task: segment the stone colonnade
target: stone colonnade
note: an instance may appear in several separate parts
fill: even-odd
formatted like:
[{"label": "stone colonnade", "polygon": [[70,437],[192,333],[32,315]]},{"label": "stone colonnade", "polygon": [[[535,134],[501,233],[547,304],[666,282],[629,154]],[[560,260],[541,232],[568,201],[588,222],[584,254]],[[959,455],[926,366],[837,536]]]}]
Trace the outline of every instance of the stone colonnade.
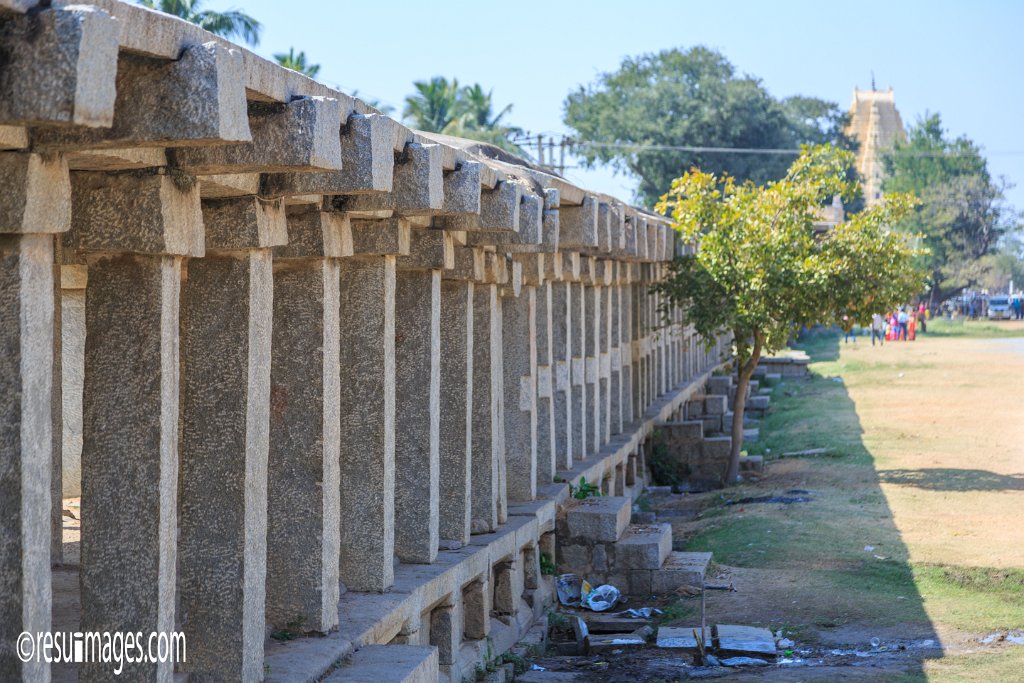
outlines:
[{"label": "stone colonnade", "polygon": [[[62,564],[60,494],[81,491],[82,532],[78,579],[82,631],[184,631],[189,658],[177,668],[205,680],[261,680],[272,654],[265,628],[346,635],[349,646],[390,642],[436,646],[441,667],[456,677],[467,645],[491,637],[493,617],[519,613],[522,597],[540,589],[538,557],[550,549],[554,502],[566,495],[559,478],[597,470],[604,485],[619,492],[643,478],[642,445],[655,410],[717,364],[721,342],[706,348],[648,289],[666,275],[667,261],[685,249],[663,219],[528,167],[488,158],[467,142],[415,133],[363,104],[181,22],[114,0],[81,5],[0,0],[0,106],[0,532],[0,679],[48,681],[48,666],[18,660],[12,649],[19,633],[55,630],[51,565]],[[444,567],[454,583],[395,618],[372,597],[385,592],[422,595],[428,580],[417,567]],[[120,680],[170,680],[172,664],[130,664]],[[108,680],[109,668],[90,664],[79,669],[80,680]],[[380,609],[376,626],[365,630],[366,613]]]}]

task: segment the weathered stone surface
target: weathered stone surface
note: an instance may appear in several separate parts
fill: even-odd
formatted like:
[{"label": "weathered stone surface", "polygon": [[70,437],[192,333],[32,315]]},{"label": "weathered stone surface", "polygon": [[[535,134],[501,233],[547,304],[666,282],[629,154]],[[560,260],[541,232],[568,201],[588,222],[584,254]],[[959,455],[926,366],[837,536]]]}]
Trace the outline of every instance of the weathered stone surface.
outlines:
[{"label": "weathered stone surface", "polygon": [[559,238],[561,249],[585,249],[598,246],[598,201],[592,196],[586,196],[581,206],[562,206],[559,210]]},{"label": "weathered stone surface", "polygon": [[719,650],[726,655],[758,655],[772,658],[776,656],[775,640],[770,630],[756,627],[736,625],[720,625],[715,625],[715,634]]},{"label": "weathered stone surface", "polygon": [[457,664],[459,649],[462,639],[462,632],[460,611],[456,605],[443,605],[433,609],[430,614],[430,644],[437,648],[439,665],[446,666]]},{"label": "weathered stone surface", "polygon": [[[326,632],[338,627],[340,528],[340,268],[334,259],[275,260],[271,376],[270,446],[268,459],[267,620],[279,629],[300,622],[303,629]],[[322,232],[316,224],[309,226],[313,242]],[[302,241],[301,229],[292,224],[292,234]]]},{"label": "weathered stone surface", "polygon": [[395,445],[396,490],[395,513],[395,553],[404,563],[431,563],[436,558],[439,538],[439,437],[440,365],[440,270],[402,270],[397,273],[395,301],[396,426]]},{"label": "weathered stone surface", "polygon": [[98,127],[110,126],[113,120],[120,26],[109,14],[92,6],[77,5],[58,9],[48,9],[11,19],[0,24],[0,48],[6,56],[0,75],[0,123],[23,125],[80,125]]},{"label": "weathered stone surface", "polygon": [[335,99],[320,97],[302,97],[286,104],[255,102],[249,103],[249,124],[252,142],[231,145],[177,148],[172,155],[174,166],[195,174],[222,174],[256,172],[276,173],[307,170],[342,170],[342,157],[340,139],[341,116],[340,103]]},{"label": "weathered stone surface", "polygon": [[59,233],[69,230],[71,218],[71,189],[69,172],[66,159],[61,156],[50,157],[33,153],[13,152],[2,152],[0,156],[0,187],[6,188],[0,196],[0,233]]},{"label": "weathered stone surface", "polygon": [[[695,634],[700,634],[701,629],[699,625],[694,627],[673,627],[663,626],[659,627],[656,643],[657,647],[669,649],[680,649],[690,651],[695,651],[699,648]],[[707,646],[711,646],[711,627],[704,627],[703,641]]]},{"label": "weathered stone surface", "polygon": [[438,649],[431,646],[397,645],[370,645],[361,648],[347,661],[331,675],[325,679],[325,683],[381,683],[385,681],[397,683],[438,683]]},{"label": "weathered stone surface", "polygon": [[306,207],[289,208],[286,213],[287,231],[287,244],[274,248],[274,260],[294,258],[344,257],[353,255],[354,251],[350,221],[346,213],[331,211],[323,211],[318,207]]},{"label": "weathered stone surface", "polygon": [[668,558],[660,569],[651,572],[651,592],[658,594],[670,592],[682,586],[691,586],[702,587],[708,566],[711,560],[711,552],[687,552],[675,551],[670,553]]},{"label": "weathered stone surface", "polygon": [[207,250],[234,250],[288,245],[288,238],[284,203],[280,200],[264,200],[257,197],[234,199],[215,199],[202,201],[202,216]]},{"label": "weathered stone surface", "polygon": [[[89,265],[89,290],[86,302],[85,388],[83,397],[82,514],[91,521],[81,543],[81,628],[96,631],[175,631],[177,536],[179,369],[179,302],[181,258],[121,255],[91,258]],[[128,664],[122,674],[126,679],[171,676],[173,663],[147,665]],[[110,670],[107,664],[83,664],[79,678],[84,681],[109,680]]]},{"label": "weathered stone surface", "polygon": [[352,238],[352,248],[355,255],[365,256],[380,255],[410,255],[411,227],[407,219],[395,218],[381,220],[375,220],[355,219],[350,221],[350,230]]},{"label": "weathered stone surface", "polygon": [[72,214],[71,230],[64,238],[65,247],[87,251],[102,251],[191,256],[202,256],[204,252],[203,226],[198,185],[192,179],[173,174],[169,175],[153,174],[111,175],[95,172],[78,172],[73,174],[71,186]]},{"label": "weathered stone surface", "polygon": [[594,542],[612,543],[618,540],[629,524],[631,505],[631,501],[624,497],[601,496],[578,501],[569,508],[566,514],[566,527],[570,538],[587,539]]},{"label": "weathered stone surface", "polygon": [[51,505],[52,440],[51,425],[53,324],[54,320],[53,241],[49,235],[0,236],[0,345],[4,350],[0,357],[0,473],[0,574],[0,642],[4,643],[0,661],[0,678],[12,681],[47,680],[50,666],[43,661],[22,662],[14,654],[14,645],[23,631],[34,633],[51,631],[50,515]]},{"label": "weathered stone surface", "polygon": [[182,290],[182,406],[179,561],[184,629],[190,645],[185,669],[201,677],[243,680],[256,680],[262,675],[267,554],[267,470],[270,424],[271,334],[273,310],[273,281],[270,249],[256,249],[219,257],[209,256],[190,262],[188,279]]},{"label": "weathered stone surface", "polygon": [[444,198],[441,213],[446,214],[479,214],[481,205],[481,164],[475,161],[465,160],[460,162],[455,170],[444,174],[443,183],[443,190]]},{"label": "weathered stone surface", "polygon": [[498,469],[498,461],[504,454],[503,434],[504,430],[503,397],[502,330],[501,300],[497,294],[497,285],[490,284],[475,287],[473,303],[473,395],[471,427],[472,437],[472,518],[481,520],[494,530],[498,523],[498,500],[503,494]]},{"label": "weathered stone surface", "polygon": [[439,533],[441,538],[459,541],[464,544],[469,542],[472,507],[472,431],[474,339],[474,325],[473,304],[475,286],[473,282],[453,280],[441,280],[441,336],[440,369],[441,373],[439,462],[440,466],[440,510]]},{"label": "weathered stone surface", "polygon": [[170,62],[126,55],[117,63],[117,90],[112,123],[109,128],[40,128],[33,131],[33,142],[38,148],[85,149],[98,147],[143,146],[173,147],[228,142],[249,142],[251,138],[248,121],[242,56],[240,52],[214,42],[188,47],[177,60]]},{"label": "weathered stone surface", "polygon": [[384,592],[393,582],[395,499],[395,260],[393,256],[341,260],[341,316],[347,323],[341,327],[341,515],[341,579],[350,590]]},{"label": "weathered stone surface", "polygon": [[0,150],[25,150],[29,145],[27,131],[24,127],[18,126],[0,125]]},{"label": "weathered stone surface", "polygon": [[571,424],[572,414],[572,395],[569,372],[571,361],[571,348],[572,328],[570,324],[571,292],[572,283],[555,281],[552,285],[551,296],[552,393],[552,401],[555,424],[554,429],[555,442],[553,446],[557,469],[569,469],[573,463],[573,449],[572,444],[573,432]]},{"label": "weathered stone surface", "polygon": [[455,267],[455,250],[452,234],[447,231],[432,229],[411,229],[410,234],[410,243],[408,254],[398,257],[396,262],[399,269],[429,270],[431,269],[448,270]]},{"label": "weathered stone surface", "polygon": [[519,183],[508,181],[501,181],[493,189],[481,195],[481,208],[479,220],[479,230],[494,230],[515,231],[519,230],[519,213],[521,201],[522,187]]},{"label": "weathered stone surface", "polygon": [[444,187],[442,171],[442,151],[439,145],[423,145],[411,142],[397,158],[394,171],[392,192],[384,194],[363,194],[351,196],[344,201],[345,210],[355,213],[365,212],[394,211],[402,215],[431,215],[442,210],[444,199]]},{"label": "weathered stone surface", "polygon": [[503,354],[505,425],[504,454],[508,469],[507,489],[510,500],[531,500],[536,496],[537,478],[537,461],[536,390],[535,386],[536,368],[535,317],[536,287],[526,287],[520,297],[505,297],[502,303],[503,319]]},{"label": "weathered stone surface", "polygon": [[469,640],[477,640],[486,638],[490,631],[491,593],[489,581],[482,579],[478,579],[467,585],[462,592],[462,599],[464,619],[464,637]]},{"label": "weathered stone surface", "polygon": [[659,569],[669,555],[672,549],[672,531],[671,524],[664,523],[653,525],[629,525],[614,547],[616,569],[620,571],[631,569]]}]

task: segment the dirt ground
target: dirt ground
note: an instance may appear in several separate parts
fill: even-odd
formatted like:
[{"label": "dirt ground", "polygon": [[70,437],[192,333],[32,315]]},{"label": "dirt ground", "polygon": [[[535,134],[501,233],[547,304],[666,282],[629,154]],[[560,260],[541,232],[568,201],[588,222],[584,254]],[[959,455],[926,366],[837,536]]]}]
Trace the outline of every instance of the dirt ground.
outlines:
[{"label": "dirt ground", "polygon": [[[1024,386],[1024,322],[999,326],[941,327],[913,342],[872,347],[868,338],[845,344],[835,337],[813,339],[804,346],[812,356],[812,378],[774,387],[771,409],[761,425],[761,438],[747,450],[765,455],[769,465],[762,479],[715,493],[654,496],[649,502],[662,521],[672,521],[676,549],[711,550],[715,555],[712,583],[735,585],[736,592],[710,591],[707,600],[708,622],[766,626],[796,642],[783,665],[729,672],[694,669],[681,657],[657,649],[614,657],[579,658],[564,667],[551,659],[552,668],[577,672],[577,681],[666,681],[724,675],[729,680],[788,681],[1024,681]],[[802,493],[811,501],[792,504],[735,504],[741,497]],[[696,623],[696,599],[681,597],[667,624],[689,626]],[[782,453],[812,448],[829,448],[824,456],[779,458]]]}]

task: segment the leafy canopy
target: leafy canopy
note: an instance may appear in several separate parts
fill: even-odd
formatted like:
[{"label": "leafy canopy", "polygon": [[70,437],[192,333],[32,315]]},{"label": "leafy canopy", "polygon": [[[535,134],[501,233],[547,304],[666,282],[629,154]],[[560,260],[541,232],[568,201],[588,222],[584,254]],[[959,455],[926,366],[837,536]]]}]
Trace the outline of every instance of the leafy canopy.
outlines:
[{"label": "leafy canopy", "polygon": [[[617,171],[635,175],[639,179],[638,198],[650,205],[669,190],[673,179],[690,166],[760,184],[783,177],[800,144],[834,142],[848,148],[852,143],[841,134],[846,118],[835,103],[801,96],[778,101],[767,92],[758,78],[737,74],[732,64],[719,52],[700,46],[685,50],[675,49],[625,59],[617,72],[602,74],[594,85],[579,88],[568,96],[564,106],[564,121],[582,140],[579,151],[587,165],[609,164]],[[792,149],[794,155],[746,153],[698,152],[663,148],[672,146],[759,149]]]},{"label": "leafy canopy", "polygon": [[305,52],[301,51],[296,54],[294,47],[290,47],[288,53],[279,53],[273,55],[278,64],[284,67],[295,71],[305,75],[314,79],[319,72],[321,67],[317,64],[307,64]]},{"label": "leafy canopy", "polygon": [[403,116],[410,125],[420,130],[467,138],[489,143],[516,154],[522,154],[523,150],[511,141],[511,137],[523,133],[520,128],[507,125],[502,120],[512,109],[511,103],[494,114],[493,91],[486,91],[478,84],[460,87],[457,79],[448,80],[439,76],[427,81],[414,81],[415,93],[406,97]]},{"label": "leafy canopy", "polygon": [[139,0],[140,4],[148,8],[158,10],[178,17],[196,25],[212,33],[229,38],[239,37],[252,47],[258,45],[262,26],[260,22],[241,11],[232,9],[224,12],[217,12],[210,10],[201,10],[203,0]]},{"label": "leafy canopy", "polygon": [[657,287],[671,302],[682,306],[687,322],[708,340],[726,329],[734,334],[734,354],[741,365],[782,348],[796,327],[839,322],[844,315],[860,320],[900,304],[922,289],[923,275],[911,263],[917,253],[908,236],[888,229],[911,211],[915,201],[910,195],[887,195],[885,201],[826,231],[817,227],[821,208],[835,195],[851,197],[857,189],[846,173],[853,162],[853,154],[828,145],[806,147],[782,179],[761,186],[694,169],[676,180],[656,208],[669,215],[686,242],[698,244],[695,253],[677,258],[671,265],[669,277]]},{"label": "leafy canopy", "polygon": [[1010,230],[1016,215],[1004,206],[1005,181],[992,179],[979,147],[965,136],[951,139],[943,128],[938,113],[924,117],[908,130],[906,142],[898,142],[882,158],[886,171],[883,187],[888,192],[908,192],[921,199],[919,206],[900,223],[905,232],[920,234],[929,252],[920,258],[920,265],[929,272],[934,300],[941,300],[958,290],[984,281],[993,260],[989,258],[1002,236]]}]

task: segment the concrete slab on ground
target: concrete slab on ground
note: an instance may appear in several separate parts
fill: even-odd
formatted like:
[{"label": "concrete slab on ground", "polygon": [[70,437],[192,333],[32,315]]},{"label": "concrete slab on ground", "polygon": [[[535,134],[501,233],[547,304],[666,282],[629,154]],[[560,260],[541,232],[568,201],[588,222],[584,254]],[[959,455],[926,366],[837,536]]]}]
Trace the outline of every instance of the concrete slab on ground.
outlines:
[{"label": "concrete slab on ground", "polygon": [[775,640],[772,634],[768,629],[749,626],[735,625],[717,625],[715,629],[717,646],[719,651],[723,656],[738,655],[755,655],[766,656],[774,658],[776,654]]}]

